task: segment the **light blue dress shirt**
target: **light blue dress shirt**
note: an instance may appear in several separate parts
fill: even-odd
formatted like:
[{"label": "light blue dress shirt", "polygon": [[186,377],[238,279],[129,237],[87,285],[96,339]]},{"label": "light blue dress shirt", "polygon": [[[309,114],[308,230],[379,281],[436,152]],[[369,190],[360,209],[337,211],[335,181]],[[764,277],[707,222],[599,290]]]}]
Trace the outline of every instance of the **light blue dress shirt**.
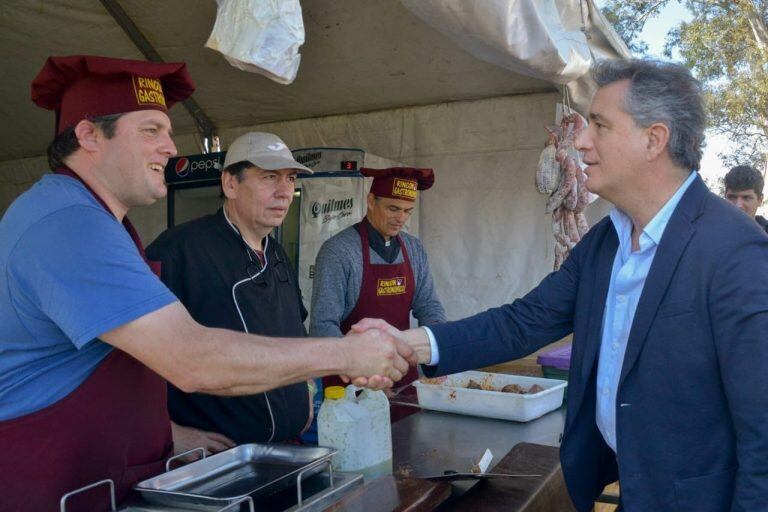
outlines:
[{"label": "light blue dress shirt", "polygon": [[[645,227],[639,238],[639,249],[632,252],[632,220],[621,210],[614,208],[609,215],[617,233],[619,245],[613,264],[605,306],[597,378],[597,396],[596,419],[597,425],[607,444],[616,452],[616,421],[617,391],[628,340],[636,309],[659,243],[670,219],[682,196],[697,176],[697,172],[693,172]],[[632,404],[619,404],[619,406],[629,406]]]}]

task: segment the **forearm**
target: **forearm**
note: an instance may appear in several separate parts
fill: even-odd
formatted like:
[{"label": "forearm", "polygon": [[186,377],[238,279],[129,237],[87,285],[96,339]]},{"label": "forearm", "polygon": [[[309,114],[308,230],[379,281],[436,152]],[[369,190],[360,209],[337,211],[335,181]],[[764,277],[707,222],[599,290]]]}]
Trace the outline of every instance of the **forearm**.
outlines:
[{"label": "forearm", "polygon": [[196,323],[178,302],[164,308],[107,333],[102,338],[107,342],[131,355],[184,391],[226,395],[253,394],[320,376],[349,373],[355,370],[349,366],[353,349],[350,339],[270,338],[221,329],[207,328]]},{"label": "forearm", "polygon": [[238,395],[258,393],[317,377],[348,373],[350,369],[347,356],[351,349],[349,340],[344,339],[294,338],[268,338],[219,329],[208,329],[210,338],[198,344],[199,351],[197,357],[185,357],[187,371],[200,376],[195,382],[193,391],[219,395]]}]

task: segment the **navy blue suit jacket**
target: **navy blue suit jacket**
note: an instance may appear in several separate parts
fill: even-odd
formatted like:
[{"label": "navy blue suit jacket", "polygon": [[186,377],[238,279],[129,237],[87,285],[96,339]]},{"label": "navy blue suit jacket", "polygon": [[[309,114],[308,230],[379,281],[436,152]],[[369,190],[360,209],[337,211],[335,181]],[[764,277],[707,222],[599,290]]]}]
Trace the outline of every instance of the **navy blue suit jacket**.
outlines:
[{"label": "navy blue suit jacket", "polygon": [[596,376],[605,300],[618,241],[614,226],[607,217],[592,228],[558,271],[551,274],[522,299],[459,321],[432,326],[439,348],[439,366],[424,368],[428,375],[447,374],[519,358],[573,332],[566,421],[561,451],[561,463],[571,497],[580,511],[589,511],[604,486],[620,477],[622,500],[626,511],[768,511],[768,237],[753,220],[710,192],[698,177],[682,197],[663,234],[636,310],[620,378],[616,413],[618,459],[603,439],[596,425]]}]

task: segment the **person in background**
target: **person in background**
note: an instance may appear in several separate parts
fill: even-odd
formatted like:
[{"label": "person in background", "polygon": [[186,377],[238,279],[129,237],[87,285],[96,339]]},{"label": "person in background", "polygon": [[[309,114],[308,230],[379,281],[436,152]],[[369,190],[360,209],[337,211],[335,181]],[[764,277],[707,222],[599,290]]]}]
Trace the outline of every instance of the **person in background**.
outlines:
[{"label": "person in background", "polygon": [[768,233],[768,219],[757,214],[757,209],[763,202],[763,195],[764,179],[761,173],[750,166],[744,165],[739,165],[731,169],[724,177],[725,198],[747,214],[750,218],[754,218],[757,223]]},{"label": "person in background", "polygon": [[[55,137],[47,152],[53,175],[46,175],[11,204],[0,224],[0,511],[57,510],[63,495],[93,482],[112,479],[118,500],[124,499],[137,481],[161,473],[174,448],[166,402],[166,379],[183,391],[223,395],[250,395],[325,375],[344,374],[376,389],[389,386],[407,371],[412,349],[381,331],[332,340],[275,338],[201,326],[158,278],[159,266],[148,261],[138,236],[125,215],[134,208],[151,204],[165,196],[164,167],[176,153],[168,108],[189,97],[195,88],[184,63],[157,63],[90,56],[50,57],[32,83],[32,99],[37,105],[56,112]],[[91,492],[77,496],[67,503],[67,510],[81,511],[108,510],[107,492]]]},{"label": "person in background", "polygon": [[[361,174],[374,178],[367,199],[367,212],[363,220],[328,239],[321,247],[316,259],[311,306],[310,334],[314,336],[341,336],[349,331],[351,325],[366,317],[380,317],[400,329],[409,329],[411,312],[421,325],[441,323],[446,321],[445,312],[436,292],[426,253],[419,239],[402,231],[413,211],[418,192],[429,189],[434,184],[434,173],[432,169],[398,167],[385,169],[361,168]],[[406,407],[396,407],[391,410],[393,422],[417,409]],[[401,383],[407,386],[419,376],[413,367]],[[326,377],[324,385],[335,385],[338,381]],[[414,387],[404,390],[404,395],[415,394]]]},{"label": "person in background", "polygon": [[[284,249],[270,234],[273,229],[281,225],[292,202],[298,173],[312,174],[311,170],[295,161],[289,149],[280,138],[270,133],[250,132],[236,139],[227,150],[221,177],[224,204],[217,212],[172,228],[161,234],[147,249],[148,258],[162,262],[161,279],[187,309],[192,317],[202,325],[270,336],[295,337],[307,336],[303,322],[307,317],[295,272]],[[170,384],[168,392],[168,405],[170,416],[174,423],[174,442],[183,450],[202,446],[214,452],[236,444],[293,440],[311,423],[312,411],[307,383],[300,382],[254,395],[227,397],[197,393],[186,393]]]},{"label": "person in background", "polygon": [[427,376],[448,374],[519,358],[572,333],[573,339],[565,424],[560,452],[563,475],[577,511],[589,512],[606,484],[620,480],[622,510],[635,511],[747,512],[768,510],[768,392],[768,237],[754,222],[710,191],[698,174],[706,119],[700,86],[685,67],[670,63],[631,59],[598,62],[592,72],[598,87],[589,112],[590,125],[576,136],[575,147],[583,153],[588,189],[616,205],[614,210],[588,232],[559,269],[521,299],[462,320],[399,333],[381,320],[366,319],[353,329],[384,328],[413,344]]}]

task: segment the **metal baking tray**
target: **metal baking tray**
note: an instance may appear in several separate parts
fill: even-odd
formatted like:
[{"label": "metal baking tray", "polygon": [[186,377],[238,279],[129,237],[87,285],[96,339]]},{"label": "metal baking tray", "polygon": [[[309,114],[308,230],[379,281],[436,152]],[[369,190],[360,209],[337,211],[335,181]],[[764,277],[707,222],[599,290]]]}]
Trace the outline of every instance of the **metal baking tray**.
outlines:
[{"label": "metal baking tray", "polygon": [[201,511],[233,504],[244,497],[270,494],[294,485],[301,491],[301,481],[330,467],[330,459],[336,452],[333,448],[286,445],[247,444],[238,446],[138,483],[135,488],[147,502],[162,505],[181,507],[191,507]]},{"label": "metal baking tray", "polygon": [[[439,411],[523,422],[531,421],[559,407],[563,401],[563,396],[567,383],[561,380],[473,371],[469,371],[438,378],[415,382],[419,407]],[[543,389],[539,392],[532,394],[507,393],[481,389],[470,389],[466,387],[471,379],[485,386],[499,389],[508,384],[516,384],[527,389],[535,383]]]}]

